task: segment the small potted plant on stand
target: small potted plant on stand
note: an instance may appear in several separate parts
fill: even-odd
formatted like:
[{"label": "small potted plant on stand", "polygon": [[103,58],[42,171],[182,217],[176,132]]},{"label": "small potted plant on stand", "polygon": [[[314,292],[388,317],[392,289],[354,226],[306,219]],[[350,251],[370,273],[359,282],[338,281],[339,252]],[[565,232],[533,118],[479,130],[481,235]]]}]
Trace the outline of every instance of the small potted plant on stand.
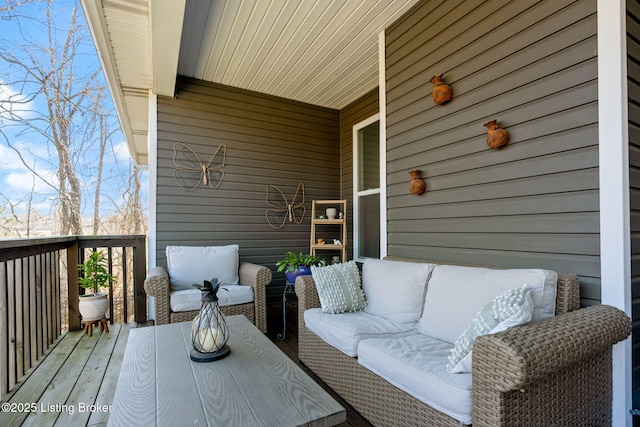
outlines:
[{"label": "small potted plant on stand", "polygon": [[277,271],[285,271],[288,283],[295,283],[296,277],[300,275],[311,275],[311,266],[321,266],[325,265],[325,260],[315,255],[303,255],[301,252],[297,254],[290,251],[286,253],[286,257],[276,263]]},{"label": "small potted plant on stand", "polygon": [[105,318],[105,314],[108,308],[108,292],[100,292],[100,288],[108,288],[116,278],[108,273],[108,261],[102,252],[94,250],[84,262],[78,265],[78,270],[84,275],[79,280],[80,286],[93,292],[79,296],[79,310],[82,317],[83,323],[95,322]]}]

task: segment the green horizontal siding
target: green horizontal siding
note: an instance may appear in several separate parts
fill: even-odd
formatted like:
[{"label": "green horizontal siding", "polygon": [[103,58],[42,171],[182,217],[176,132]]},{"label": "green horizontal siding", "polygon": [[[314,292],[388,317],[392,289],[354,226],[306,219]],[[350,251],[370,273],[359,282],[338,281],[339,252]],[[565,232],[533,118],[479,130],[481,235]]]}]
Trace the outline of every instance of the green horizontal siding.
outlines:
[{"label": "green horizontal siding", "polygon": [[629,148],[630,188],[630,205],[631,213],[630,217],[631,237],[631,292],[633,329],[632,338],[632,353],[633,365],[632,376],[633,398],[633,408],[640,408],[640,4],[636,1],[628,0],[627,5],[627,42],[628,64],[627,62],[629,107]]},{"label": "green horizontal siding", "polygon": [[[423,1],[388,30],[386,36],[388,252],[393,255],[519,268],[526,267],[546,268],[580,275],[583,305],[600,301],[596,20],[596,1],[511,1],[491,0],[483,2],[447,1]],[[493,119],[510,132],[510,145],[494,151],[487,147],[485,123]],[[433,103],[431,77],[440,73],[453,90],[453,101],[440,106]],[[419,197],[409,193],[410,170],[421,169],[428,191]]]},{"label": "green horizontal siding", "polygon": [[[239,245],[241,259],[275,268],[275,264],[288,250],[309,252],[311,199],[339,199],[340,191],[340,148],[339,111],[186,78],[179,78],[175,98],[158,98],[157,253],[158,265],[166,265],[165,251],[166,245]],[[190,193],[177,186],[174,176],[173,147],[176,142],[182,142],[195,151],[202,160],[208,161],[220,144],[226,144],[227,148],[223,179],[218,189],[201,187]],[[265,219],[266,203],[266,185],[277,185],[291,202],[299,183],[304,183],[306,215],[302,224],[287,223],[279,230],[272,229]],[[284,275],[274,271],[274,281],[268,292],[269,299],[280,298]]]}]

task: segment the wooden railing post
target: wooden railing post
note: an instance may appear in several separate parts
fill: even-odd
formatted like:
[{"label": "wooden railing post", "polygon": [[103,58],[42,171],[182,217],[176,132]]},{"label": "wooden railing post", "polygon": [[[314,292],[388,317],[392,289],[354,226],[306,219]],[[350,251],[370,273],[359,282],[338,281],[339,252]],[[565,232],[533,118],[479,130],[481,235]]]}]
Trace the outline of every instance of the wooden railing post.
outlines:
[{"label": "wooden railing post", "polygon": [[143,237],[135,239],[133,252],[134,272],[135,318],[136,323],[147,323],[147,299],[146,292],[144,289],[144,283],[146,276],[146,239]]},{"label": "wooden railing post", "polygon": [[68,322],[70,331],[81,329],[81,318],[78,307],[79,287],[78,280],[79,276],[77,267],[79,262],[79,245],[77,239],[67,249],[67,257],[68,299]]}]

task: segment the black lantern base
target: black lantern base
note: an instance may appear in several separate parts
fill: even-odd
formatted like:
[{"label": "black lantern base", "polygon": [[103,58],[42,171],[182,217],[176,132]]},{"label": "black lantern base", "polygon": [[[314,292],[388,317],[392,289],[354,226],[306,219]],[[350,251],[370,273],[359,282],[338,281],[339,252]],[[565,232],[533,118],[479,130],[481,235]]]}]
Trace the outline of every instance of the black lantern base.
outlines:
[{"label": "black lantern base", "polygon": [[209,353],[202,353],[196,350],[195,348],[191,350],[190,355],[190,360],[197,362],[209,362],[219,360],[224,358],[230,354],[230,349],[228,345],[224,345],[224,347],[217,352]]}]

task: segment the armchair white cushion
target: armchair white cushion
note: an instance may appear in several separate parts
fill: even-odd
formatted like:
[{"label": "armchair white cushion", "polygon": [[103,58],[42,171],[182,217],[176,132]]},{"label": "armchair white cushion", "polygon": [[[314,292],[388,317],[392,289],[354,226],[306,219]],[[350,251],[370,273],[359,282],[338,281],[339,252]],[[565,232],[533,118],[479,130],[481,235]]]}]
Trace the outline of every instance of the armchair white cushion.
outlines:
[{"label": "armchair white cushion", "polygon": [[[249,303],[254,302],[254,292],[252,286],[236,285],[226,285],[221,287],[217,294],[219,299],[218,303],[220,307]],[[195,288],[190,289],[179,290],[170,292],[170,307],[173,312],[177,312],[199,310],[202,305],[201,297],[203,292]]]},{"label": "armchair white cushion", "polygon": [[216,277],[221,285],[237,285],[239,281],[238,271],[239,267],[239,245],[229,245],[225,246],[166,246],[167,264],[172,291],[194,289],[192,285],[197,284],[202,285],[204,280],[210,280]]}]

